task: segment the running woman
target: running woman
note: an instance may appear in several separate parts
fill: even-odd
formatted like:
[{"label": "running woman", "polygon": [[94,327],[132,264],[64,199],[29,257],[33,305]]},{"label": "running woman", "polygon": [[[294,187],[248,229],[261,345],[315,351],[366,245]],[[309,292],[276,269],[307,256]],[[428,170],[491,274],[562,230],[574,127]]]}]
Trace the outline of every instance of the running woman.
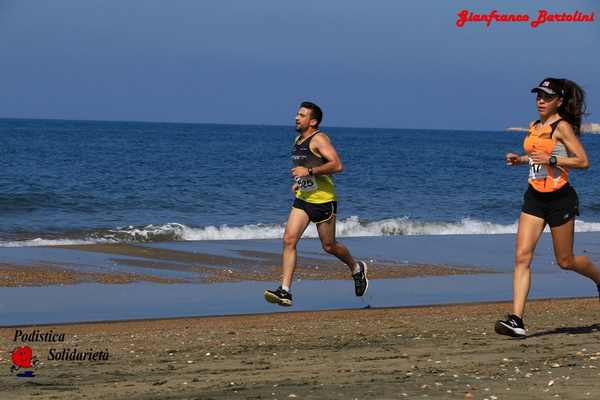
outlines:
[{"label": "running woman", "polygon": [[319,130],[323,115],[319,106],[310,102],[303,102],[298,109],[295,120],[295,128],[298,133],[293,145],[292,154],[293,167],[291,171],[294,181],[292,187],[295,197],[284,233],[282,265],[283,273],[281,286],[274,290],[266,290],[263,295],[267,301],[283,306],[292,306],[291,284],[296,264],[297,252],[296,245],[311,221],[315,223],[323,249],[328,253],[335,256],[349,267],[354,281],[356,296],[363,296],[368,287],[367,264],[363,261],[355,261],[346,247],[335,239],[335,233],[337,202],[334,184],[331,175],[343,171],[342,162],[327,135]]},{"label": "running woman", "polygon": [[514,279],[513,284],[513,308],[506,320],[496,322],[495,331],[499,334],[522,338],[526,333],[523,318],[526,302],[530,286],[531,273],[530,266],[536,245],[546,224],[550,226],[556,261],[562,269],[571,270],[589,278],[600,286],[600,272],[587,256],[574,256],[573,251],[575,216],[579,214],[578,196],[569,182],[569,169],[587,169],[589,165],[587,154],[579,139],[582,117],[585,111],[585,93],[575,82],[564,79],[547,78],[530,91],[536,94],[536,104],[540,119],[531,123],[529,132],[523,144],[526,155],[521,156],[511,153],[506,154],[506,163],[510,166],[529,164],[529,186],[525,194],[517,232]]}]

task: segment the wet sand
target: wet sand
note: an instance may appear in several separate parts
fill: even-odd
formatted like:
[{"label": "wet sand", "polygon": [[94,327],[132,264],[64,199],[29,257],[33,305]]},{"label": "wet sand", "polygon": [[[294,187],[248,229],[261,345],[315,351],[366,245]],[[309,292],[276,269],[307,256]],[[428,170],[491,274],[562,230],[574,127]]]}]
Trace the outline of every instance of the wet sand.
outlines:
[{"label": "wet sand", "polygon": [[50,265],[33,265],[21,266],[5,264],[0,264],[0,287],[18,287],[35,286],[64,285],[84,283],[123,284],[137,282],[170,283],[183,283],[185,280],[174,278],[165,278],[150,275],[118,272],[108,273],[98,273],[77,271],[70,268]]},{"label": "wet sand", "polygon": [[[250,250],[238,251],[239,257],[233,257],[204,253],[147,247],[125,244],[94,244],[92,245],[54,246],[55,249],[72,250],[82,255],[79,264],[89,264],[84,255],[92,253],[107,255],[107,265],[97,265],[99,270],[94,272],[80,271],[76,263],[65,263],[47,262],[42,265],[0,265],[0,287],[60,285],[90,282],[115,284],[142,281],[162,283],[217,283],[251,281],[279,281],[281,274],[281,254]],[[368,261],[370,279],[385,279],[474,274],[495,272],[494,270],[472,267],[422,263],[396,263],[384,260],[372,260]],[[349,278],[349,269],[333,257],[327,259],[299,256],[295,279],[316,280],[343,280]],[[191,273],[189,277],[183,278],[174,274],[169,276],[169,271]],[[127,272],[128,267],[138,268],[135,273]],[[160,271],[161,275],[155,274]]]},{"label": "wet sand", "polygon": [[[526,321],[530,336],[525,339],[512,339],[495,335],[492,323],[511,307],[504,303],[405,308],[285,313],[277,314],[46,326],[17,328],[29,333],[34,330],[66,334],[64,343],[14,342],[16,328],[0,328],[0,365],[6,373],[0,375],[0,392],[14,399],[295,399],[416,399],[596,399],[600,397],[600,305],[597,299],[533,301],[528,306]],[[10,374],[9,350],[23,343],[31,346],[40,363],[33,378],[18,378]],[[108,361],[47,361],[50,348],[109,351]]]}]

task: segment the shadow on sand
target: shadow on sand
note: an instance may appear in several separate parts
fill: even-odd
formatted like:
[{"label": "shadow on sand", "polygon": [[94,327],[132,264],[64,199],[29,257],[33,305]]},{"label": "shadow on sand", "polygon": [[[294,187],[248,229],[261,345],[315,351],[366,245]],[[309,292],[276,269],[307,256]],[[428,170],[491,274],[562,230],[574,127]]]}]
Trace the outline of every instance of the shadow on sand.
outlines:
[{"label": "shadow on sand", "polygon": [[545,336],[549,335],[564,334],[588,334],[596,332],[600,332],[600,324],[597,323],[592,325],[587,326],[575,327],[564,327],[558,328],[551,330],[543,331],[531,334],[526,336],[526,338],[531,338]]}]

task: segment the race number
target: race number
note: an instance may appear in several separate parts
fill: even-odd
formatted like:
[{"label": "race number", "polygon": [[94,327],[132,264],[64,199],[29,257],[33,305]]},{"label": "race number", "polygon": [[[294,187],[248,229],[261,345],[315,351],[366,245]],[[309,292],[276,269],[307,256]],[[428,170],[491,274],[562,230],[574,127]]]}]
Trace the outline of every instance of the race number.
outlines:
[{"label": "race number", "polygon": [[298,177],[296,178],[296,182],[298,183],[300,191],[305,193],[314,191],[318,189],[318,186],[316,180],[314,176],[307,176],[303,177]]},{"label": "race number", "polygon": [[548,175],[547,171],[546,167],[545,169],[543,164],[538,164],[533,162],[531,158],[529,160],[529,179],[535,180],[540,179],[545,179]]}]

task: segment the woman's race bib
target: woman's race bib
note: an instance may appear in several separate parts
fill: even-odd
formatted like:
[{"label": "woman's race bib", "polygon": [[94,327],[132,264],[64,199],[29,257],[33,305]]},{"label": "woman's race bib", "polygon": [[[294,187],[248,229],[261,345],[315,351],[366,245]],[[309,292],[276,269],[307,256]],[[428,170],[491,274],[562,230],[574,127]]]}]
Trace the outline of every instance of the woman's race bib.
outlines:
[{"label": "woman's race bib", "polygon": [[537,164],[533,162],[531,158],[529,158],[529,179],[536,180],[541,179],[545,179],[548,175],[547,168],[545,168],[543,164]]}]

